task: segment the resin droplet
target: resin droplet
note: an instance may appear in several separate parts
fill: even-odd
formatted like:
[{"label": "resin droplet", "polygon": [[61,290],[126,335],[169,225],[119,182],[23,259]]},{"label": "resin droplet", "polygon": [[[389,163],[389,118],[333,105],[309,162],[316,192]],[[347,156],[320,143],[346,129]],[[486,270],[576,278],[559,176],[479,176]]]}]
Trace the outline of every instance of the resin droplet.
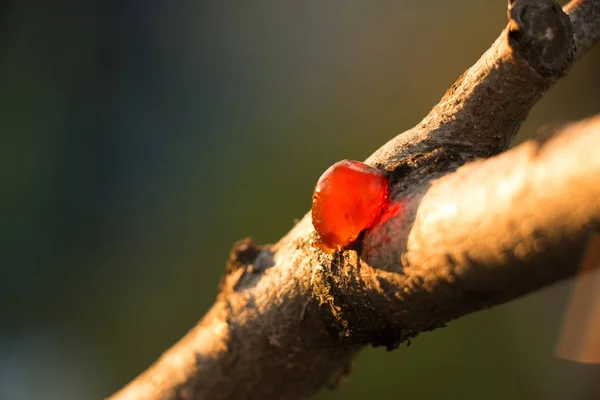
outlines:
[{"label": "resin droplet", "polygon": [[332,252],[342,249],[353,243],[362,231],[370,227],[375,223],[386,203],[388,191],[388,179],[382,171],[358,161],[343,160],[334,164],[321,175],[314,189],[312,204],[312,223],[320,238],[315,245],[325,251]]}]

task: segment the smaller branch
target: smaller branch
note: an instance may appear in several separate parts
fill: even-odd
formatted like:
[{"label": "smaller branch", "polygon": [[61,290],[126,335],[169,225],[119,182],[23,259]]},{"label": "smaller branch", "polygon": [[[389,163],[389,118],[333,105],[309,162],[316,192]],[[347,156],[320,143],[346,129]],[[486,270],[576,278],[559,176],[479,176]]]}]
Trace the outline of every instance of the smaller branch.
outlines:
[{"label": "smaller branch", "polygon": [[563,8],[568,15],[573,25],[577,52],[574,58],[578,59],[587,53],[600,39],[600,0],[573,0]]},{"label": "smaller branch", "polygon": [[[566,74],[574,59],[575,47],[572,24],[567,16],[553,0],[515,0],[509,2],[509,24],[482,57],[456,81],[430,113],[414,128],[395,137],[368,158],[367,163],[388,171],[396,171],[412,157],[431,152],[442,147],[464,156],[489,157],[507,149],[518,129],[535,103],[558,79]],[[571,9],[578,12],[578,5],[573,5]]]}]

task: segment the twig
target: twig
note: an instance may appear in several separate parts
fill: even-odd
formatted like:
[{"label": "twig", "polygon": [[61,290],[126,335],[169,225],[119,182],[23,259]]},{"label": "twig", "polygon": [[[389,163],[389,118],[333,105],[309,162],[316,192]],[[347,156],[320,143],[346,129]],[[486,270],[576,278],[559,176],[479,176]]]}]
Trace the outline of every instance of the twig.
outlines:
[{"label": "twig", "polygon": [[575,38],[577,50],[576,58],[582,57],[600,39],[600,2],[593,0],[573,0],[563,8],[567,13],[574,27]]}]

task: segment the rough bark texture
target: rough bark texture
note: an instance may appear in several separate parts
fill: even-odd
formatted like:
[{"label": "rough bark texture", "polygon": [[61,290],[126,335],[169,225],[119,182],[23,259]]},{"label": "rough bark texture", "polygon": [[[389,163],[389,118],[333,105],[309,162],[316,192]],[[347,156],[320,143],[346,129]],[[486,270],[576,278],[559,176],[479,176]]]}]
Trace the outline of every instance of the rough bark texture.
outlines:
[{"label": "rough bark texture", "polygon": [[463,74],[421,124],[391,140],[366,160],[390,176],[392,203],[379,224],[363,235],[357,248],[327,256],[309,244],[314,235],[309,214],[275,245],[256,247],[249,239],[235,244],[217,301],[200,323],[144,373],[111,398],[115,399],[295,399],[308,397],[337,373],[342,373],[357,351],[367,344],[392,348],[421,332],[434,329],[462,315],[505,302],[575,274],[584,241],[600,221],[600,158],[594,155],[600,146],[600,117],[566,127],[552,137],[529,142],[503,154],[532,106],[557,79],[566,74],[573,61],[581,56],[600,38],[600,0],[575,1],[567,6],[568,16],[551,0],[510,0],[508,26],[481,59]]}]

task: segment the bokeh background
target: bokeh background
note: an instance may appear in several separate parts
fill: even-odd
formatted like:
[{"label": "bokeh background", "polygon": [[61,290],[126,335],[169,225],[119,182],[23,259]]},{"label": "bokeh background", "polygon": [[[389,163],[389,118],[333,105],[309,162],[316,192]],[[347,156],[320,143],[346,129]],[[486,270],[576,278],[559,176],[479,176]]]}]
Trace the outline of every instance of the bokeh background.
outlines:
[{"label": "bokeh background", "polygon": [[[148,366],[199,320],[212,303],[232,242],[251,235],[257,243],[275,242],[309,209],[313,184],[325,168],[341,158],[363,159],[390,138],[420,121],[458,76],[484,52],[506,24],[506,1],[365,1],[353,0],[285,2],[277,1],[232,2],[135,0],[131,1],[16,1],[0,2],[1,257],[0,262],[0,399],[99,399],[114,392]],[[389,353],[382,349],[366,349],[358,358],[351,375],[338,390],[318,393],[317,399],[583,399],[600,397],[600,368],[558,360],[553,354],[572,282],[565,282],[510,304],[464,318],[414,340],[412,346]],[[600,112],[600,48],[596,48],[544,97],[523,127],[519,142],[546,124],[585,117]]]}]

